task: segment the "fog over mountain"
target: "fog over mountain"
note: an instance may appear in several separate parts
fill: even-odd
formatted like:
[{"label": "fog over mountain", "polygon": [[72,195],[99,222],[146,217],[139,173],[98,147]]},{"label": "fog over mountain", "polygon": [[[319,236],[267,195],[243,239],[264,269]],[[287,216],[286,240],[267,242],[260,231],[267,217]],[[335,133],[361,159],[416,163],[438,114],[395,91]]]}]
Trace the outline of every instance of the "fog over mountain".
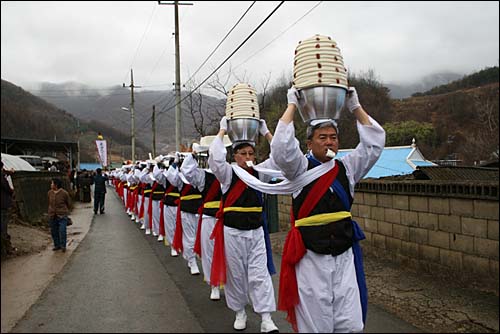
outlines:
[{"label": "fog over mountain", "polygon": [[390,97],[396,99],[406,98],[417,92],[424,92],[429,90],[434,87],[449,83],[456,80],[462,78],[465,74],[461,74],[452,72],[439,72],[426,76],[419,80],[411,83],[384,83],[385,86],[390,89]]},{"label": "fog over mountain", "polygon": [[[97,120],[125,133],[131,133],[131,116],[130,111],[123,110],[122,107],[130,109],[131,93],[129,87],[116,86],[107,88],[95,88],[81,83],[69,82],[60,84],[48,83],[41,83],[34,85],[40,89],[29,91],[34,95],[38,96],[73,115],[78,118],[86,121]],[[134,92],[135,108],[135,124],[136,140],[140,141],[147,146],[151,146],[152,140],[152,119],[153,105],[155,105],[156,131],[156,138],[157,148],[163,152],[175,149],[175,96],[173,91],[161,91],[141,90],[136,88]],[[182,143],[189,146],[193,140],[199,139],[200,135],[195,131],[192,118],[184,103],[181,123],[182,131]],[[223,105],[218,99],[208,96],[203,96],[203,108],[208,112],[213,112],[214,106]],[[217,123],[212,130],[216,131]],[[186,92],[182,92],[183,97]]]}]

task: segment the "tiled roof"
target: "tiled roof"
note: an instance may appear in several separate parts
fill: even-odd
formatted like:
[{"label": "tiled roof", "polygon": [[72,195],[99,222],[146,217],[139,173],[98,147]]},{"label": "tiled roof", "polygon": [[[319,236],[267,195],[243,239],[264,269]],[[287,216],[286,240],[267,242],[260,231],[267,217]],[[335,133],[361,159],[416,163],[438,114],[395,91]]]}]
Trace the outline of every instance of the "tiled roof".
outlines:
[{"label": "tiled roof", "polygon": [[417,179],[426,179],[440,181],[454,181],[458,180],[463,181],[499,181],[499,169],[495,168],[467,167],[453,166],[454,167],[436,166],[431,167],[420,167],[413,173]]}]

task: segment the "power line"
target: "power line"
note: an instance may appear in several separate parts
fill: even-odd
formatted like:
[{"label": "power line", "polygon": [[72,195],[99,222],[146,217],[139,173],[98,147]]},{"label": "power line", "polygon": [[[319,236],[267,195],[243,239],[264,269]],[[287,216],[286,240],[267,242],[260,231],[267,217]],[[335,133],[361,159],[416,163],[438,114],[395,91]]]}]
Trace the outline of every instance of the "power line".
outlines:
[{"label": "power line", "polygon": [[157,7],[155,6],[153,6],[153,10],[152,10],[149,18],[148,23],[143,33],[139,43],[135,52],[134,57],[133,57],[130,65],[129,68],[133,68],[133,64],[136,58],[143,41],[145,36],[151,25],[152,19]]},{"label": "power line", "polygon": [[323,2],[324,1],[320,1],[307,12],[283,31],[273,39],[262,48],[253,54],[241,63],[232,69],[234,70],[244,64],[249,60],[259,53],[265,49],[280,37],[299,22],[304,18]]},{"label": "power line", "polygon": [[198,68],[195,72],[186,82],[186,84],[190,82],[192,79],[206,63],[230,34],[236,27],[246,15],[256,2],[257,1],[253,1],[253,2],[246,10],[243,14],[235,24],[224,37],[210,54]]},{"label": "power line", "polygon": [[[237,52],[260,28],[277,10],[285,1],[281,1],[279,5],[262,21],[246,39],[227,57],[213,72],[209,75],[195,88],[187,95],[175,105],[172,108],[180,104],[190,96],[199,88],[214,74]],[[165,112],[171,109],[171,108],[168,109],[164,111]]]}]

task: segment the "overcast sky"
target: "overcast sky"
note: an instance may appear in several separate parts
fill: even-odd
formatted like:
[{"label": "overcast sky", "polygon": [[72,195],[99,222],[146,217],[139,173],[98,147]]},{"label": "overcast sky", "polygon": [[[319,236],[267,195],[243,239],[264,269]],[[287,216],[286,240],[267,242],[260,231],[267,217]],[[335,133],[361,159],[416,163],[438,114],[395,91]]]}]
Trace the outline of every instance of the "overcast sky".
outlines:
[{"label": "overcast sky", "polygon": [[[295,22],[320,2],[296,2],[285,2],[220,70],[221,76],[232,67],[235,74],[257,87],[265,77],[271,75],[271,82],[292,74],[294,50],[300,40],[319,34],[329,36],[338,43],[349,71],[356,74],[373,69],[378,79],[385,83],[400,83],[409,82],[438,71],[449,71],[466,74],[491,66],[499,66],[499,2],[322,2],[300,21]],[[59,83],[74,81],[93,86],[104,87],[130,82],[130,68],[133,68],[135,84],[151,89],[170,89],[175,80],[174,17],[174,5],[158,5],[158,1],[128,2],[29,2],[1,1],[1,78],[29,90],[31,82],[48,82]],[[197,69],[252,3],[251,1],[231,2],[208,1],[204,2],[192,1],[193,5],[180,6],[181,80],[183,84]],[[205,79],[281,2],[257,2],[207,63],[195,76],[197,84]]]}]

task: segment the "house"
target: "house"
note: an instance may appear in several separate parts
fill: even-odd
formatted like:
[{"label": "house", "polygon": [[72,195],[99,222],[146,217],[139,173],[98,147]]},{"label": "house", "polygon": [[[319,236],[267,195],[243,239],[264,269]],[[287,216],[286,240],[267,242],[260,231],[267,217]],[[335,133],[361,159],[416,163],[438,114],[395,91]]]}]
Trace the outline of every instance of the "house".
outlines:
[{"label": "house", "polygon": [[[418,148],[415,143],[415,139],[413,139],[412,144],[407,146],[403,146],[385,147],[379,159],[376,163],[364,178],[378,178],[391,176],[406,175],[412,174],[418,167],[429,166],[438,166],[430,161],[426,160]],[[338,151],[337,157],[339,158],[348,154],[355,149],[343,149]]]}]

